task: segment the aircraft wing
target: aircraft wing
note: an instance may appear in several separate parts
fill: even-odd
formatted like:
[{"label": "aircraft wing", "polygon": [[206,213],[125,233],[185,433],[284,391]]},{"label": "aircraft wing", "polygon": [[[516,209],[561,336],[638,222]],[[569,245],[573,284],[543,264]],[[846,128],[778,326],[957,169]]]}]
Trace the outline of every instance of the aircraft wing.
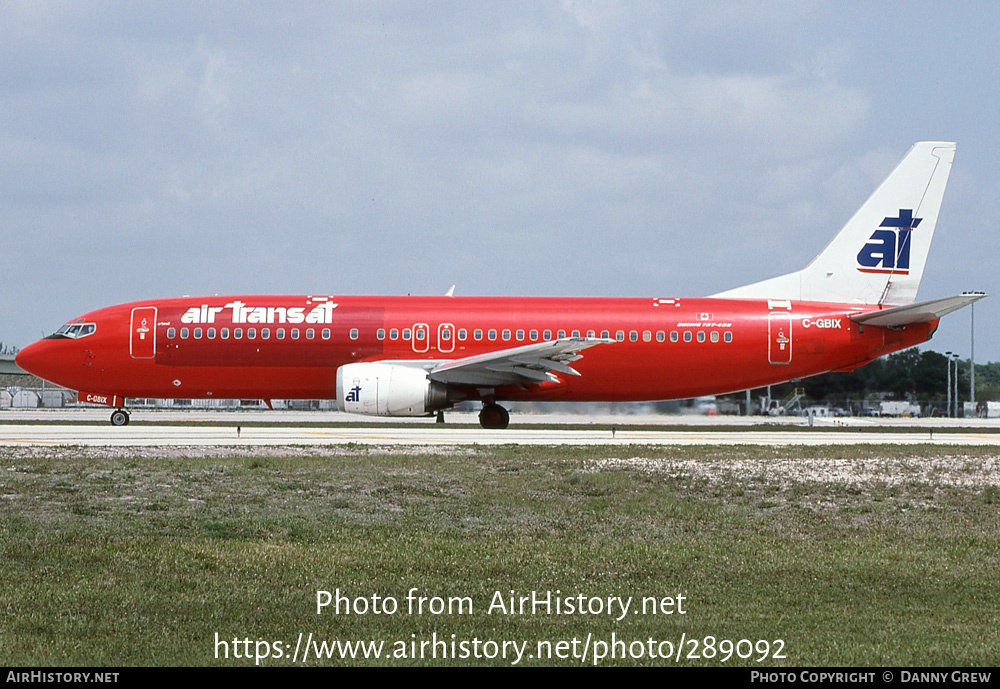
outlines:
[{"label": "aircraft wing", "polygon": [[850,316],[850,320],[860,324],[887,327],[898,327],[918,323],[931,322],[985,297],[986,293],[978,292],[968,292],[961,295],[908,305],[889,308]]},{"label": "aircraft wing", "polygon": [[430,379],[441,383],[482,387],[553,382],[559,382],[556,373],[579,376],[579,372],[572,368],[569,364],[582,358],[580,351],[599,344],[616,342],[612,339],[579,337],[560,339],[517,347],[448,361],[439,364],[429,371]]}]

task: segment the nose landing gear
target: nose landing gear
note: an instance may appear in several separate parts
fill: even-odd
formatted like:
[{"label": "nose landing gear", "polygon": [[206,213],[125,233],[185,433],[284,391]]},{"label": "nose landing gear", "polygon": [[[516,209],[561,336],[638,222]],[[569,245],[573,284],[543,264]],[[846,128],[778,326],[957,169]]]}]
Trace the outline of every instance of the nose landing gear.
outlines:
[{"label": "nose landing gear", "polygon": [[112,425],[117,426],[123,426],[128,425],[130,418],[128,411],[122,409],[118,409],[112,413],[110,419]]}]

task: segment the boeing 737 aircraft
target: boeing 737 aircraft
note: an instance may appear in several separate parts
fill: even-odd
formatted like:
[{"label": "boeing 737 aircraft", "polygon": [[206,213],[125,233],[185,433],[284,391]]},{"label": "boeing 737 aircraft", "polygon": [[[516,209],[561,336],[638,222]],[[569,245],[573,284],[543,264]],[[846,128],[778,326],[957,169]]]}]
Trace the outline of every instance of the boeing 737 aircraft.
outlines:
[{"label": "boeing 737 aircraft", "polygon": [[976,292],[915,304],[955,150],[955,143],[919,142],[819,255],[802,270],[707,297],[579,298],[360,296],[215,296],[147,300],[99,309],[70,320],[54,334],[21,350],[16,364],[39,377],[79,392],[79,400],[113,406],[112,424],[128,424],[127,398],[178,398],[336,399],[342,411],[383,416],[429,416],[465,400],[481,400],[480,424],[485,428],[506,428],[510,418],[501,401],[637,401],[676,399],[746,390],[831,371],[850,371],[886,354],[928,341],[942,316],[985,296]]}]

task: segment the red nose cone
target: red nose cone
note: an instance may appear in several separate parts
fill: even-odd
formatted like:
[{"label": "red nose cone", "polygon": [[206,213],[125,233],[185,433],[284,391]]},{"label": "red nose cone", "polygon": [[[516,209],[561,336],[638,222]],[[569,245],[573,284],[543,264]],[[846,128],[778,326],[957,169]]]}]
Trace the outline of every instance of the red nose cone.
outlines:
[{"label": "red nose cone", "polygon": [[15,363],[23,370],[37,377],[56,384],[73,389],[78,389],[76,385],[79,381],[79,377],[81,366],[79,362],[79,353],[73,351],[72,340],[46,338],[31,344],[19,352],[15,358]]},{"label": "red nose cone", "polygon": [[43,339],[31,344],[18,352],[15,358],[16,365],[24,371],[44,380],[68,387],[66,378],[68,371],[65,347],[61,347],[63,340]]},{"label": "red nose cone", "polygon": [[40,341],[29,345],[18,352],[15,357],[15,364],[22,370],[38,377],[44,377],[41,372],[44,367],[43,361],[45,358],[43,350],[45,349],[45,341]]}]

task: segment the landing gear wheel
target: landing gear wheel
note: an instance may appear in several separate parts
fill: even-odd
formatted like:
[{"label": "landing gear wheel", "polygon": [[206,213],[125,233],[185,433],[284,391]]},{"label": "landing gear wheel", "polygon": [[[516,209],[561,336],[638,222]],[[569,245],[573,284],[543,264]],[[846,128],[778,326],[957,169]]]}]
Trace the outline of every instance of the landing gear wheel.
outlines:
[{"label": "landing gear wheel", "polygon": [[130,418],[129,413],[121,408],[112,413],[111,418],[111,424],[115,426],[123,426],[128,425]]},{"label": "landing gear wheel", "polygon": [[479,415],[480,426],[485,429],[506,429],[509,424],[509,414],[507,410],[498,404],[492,403],[485,404]]}]

